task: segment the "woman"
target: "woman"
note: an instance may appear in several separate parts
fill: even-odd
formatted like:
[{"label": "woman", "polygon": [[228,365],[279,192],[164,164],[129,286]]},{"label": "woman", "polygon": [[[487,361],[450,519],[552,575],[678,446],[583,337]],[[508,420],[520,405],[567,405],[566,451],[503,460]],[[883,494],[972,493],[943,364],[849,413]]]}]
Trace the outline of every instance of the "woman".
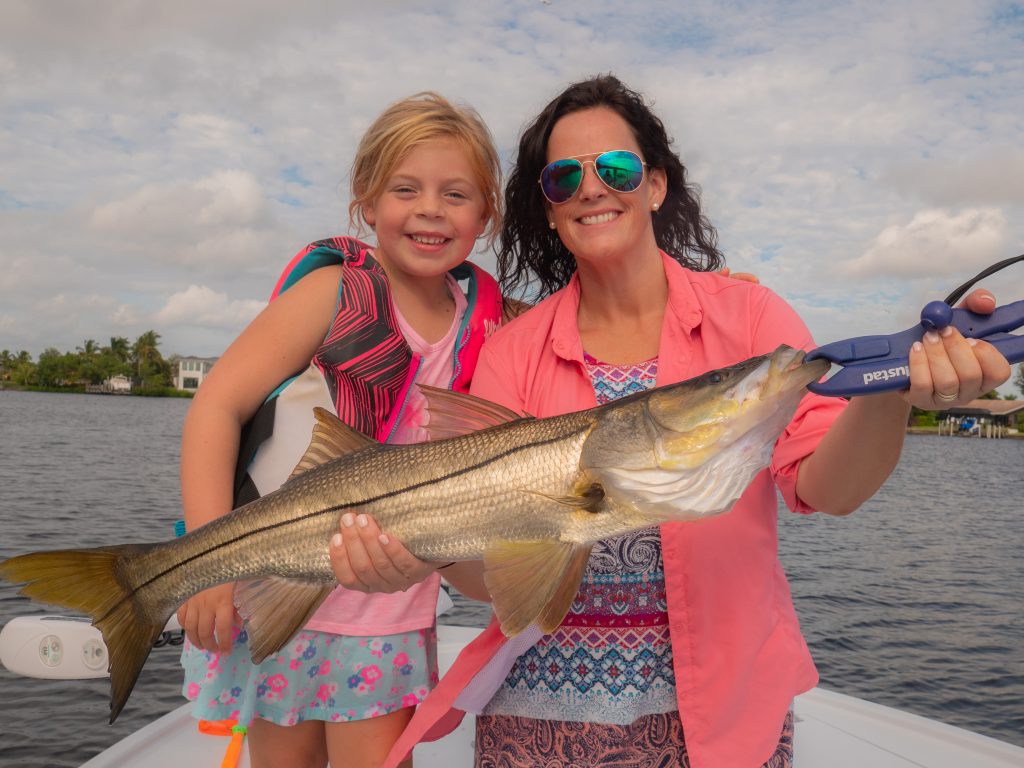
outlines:
[{"label": "woman", "polygon": [[[467,649],[414,720],[391,756],[392,762],[424,735],[435,737],[453,722],[449,709],[477,711],[477,765],[621,765],[781,766],[792,764],[792,699],[818,682],[776,553],[776,487],[793,511],[848,515],[876,491],[898,461],[910,405],[933,409],[964,403],[1006,380],[1010,367],[994,348],[950,330],[930,334],[910,352],[911,389],[846,401],[808,395],[776,446],[772,466],[760,474],[729,514],[697,523],[670,524],[595,546],[578,598],[562,626],[544,638],[535,630],[511,649],[493,624]],[[525,130],[508,188],[499,266],[505,291],[536,275],[545,301],[495,334],[483,349],[471,392],[539,418],[586,408],[633,391],[678,381],[770,351],[782,343],[804,348],[815,346],[804,325],[784,302],[765,288],[713,274],[722,257],[661,123],[637,94],[609,75],[574,84],[552,101]],[[392,540],[382,544],[375,525],[364,517],[362,527],[344,527],[332,555],[341,584],[370,591],[397,588],[431,571]],[[486,599],[478,562],[453,564],[445,576],[468,596]],[[977,311],[991,311],[995,299],[976,291],[970,305]]]}]

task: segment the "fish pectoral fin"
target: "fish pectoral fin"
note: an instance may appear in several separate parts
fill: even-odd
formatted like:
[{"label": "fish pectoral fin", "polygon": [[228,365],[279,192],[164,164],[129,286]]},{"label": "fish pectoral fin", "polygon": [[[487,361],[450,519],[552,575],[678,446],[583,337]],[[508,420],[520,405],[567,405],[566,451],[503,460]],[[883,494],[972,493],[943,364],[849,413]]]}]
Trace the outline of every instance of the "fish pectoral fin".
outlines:
[{"label": "fish pectoral fin", "polygon": [[243,582],[237,585],[235,592],[235,602],[239,612],[246,624],[252,661],[257,664],[278,651],[305,625],[316,610],[336,586],[331,584],[302,582],[276,577]]},{"label": "fish pectoral fin", "polygon": [[579,489],[577,493],[571,495],[555,496],[528,489],[522,489],[523,491],[546,499],[560,505],[575,509],[596,512],[605,495],[604,490],[600,483],[594,482]]},{"label": "fish pectoral fin", "polygon": [[424,385],[417,385],[426,400],[429,419],[425,427],[431,441],[456,437],[524,418],[523,415],[503,406],[475,396]]},{"label": "fish pectoral fin", "polygon": [[314,407],[315,421],[310,443],[305,453],[288,479],[293,478],[308,470],[344,455],[378,443],[346,424],[330,411],[320,407]]},{"label": "fish pectoral fin", "polygon": [[545,633],[551,632],[561,623],[576,596],[591,549],[591,545],[581,545],[549,540],[520,542],[501,541],[491,545],[484,554],[484,579],[503,633],[510,638],[516,635],[536,621]]}]

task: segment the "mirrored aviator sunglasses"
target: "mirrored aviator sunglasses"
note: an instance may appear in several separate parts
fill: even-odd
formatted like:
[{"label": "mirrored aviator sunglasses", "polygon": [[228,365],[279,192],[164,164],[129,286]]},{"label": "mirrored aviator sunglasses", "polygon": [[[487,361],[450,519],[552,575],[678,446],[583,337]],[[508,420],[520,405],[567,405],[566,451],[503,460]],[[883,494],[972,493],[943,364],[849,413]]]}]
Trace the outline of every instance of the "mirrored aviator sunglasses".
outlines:
[{"label": "mirrored aviator sunglasses", "polygon": [[554,205],[562,204],[570,200],[580,188],[583,179],[584,167],[588,163],[593,164],[597,176],[610,190],[626,193],[634,191],[642,184],[646,165],[636,153],[628,150],[613,150],[600,153],[592,160],[581,161],[575,158],[560,159],[548,164],[541,173],[539,183],[546,199]]}]

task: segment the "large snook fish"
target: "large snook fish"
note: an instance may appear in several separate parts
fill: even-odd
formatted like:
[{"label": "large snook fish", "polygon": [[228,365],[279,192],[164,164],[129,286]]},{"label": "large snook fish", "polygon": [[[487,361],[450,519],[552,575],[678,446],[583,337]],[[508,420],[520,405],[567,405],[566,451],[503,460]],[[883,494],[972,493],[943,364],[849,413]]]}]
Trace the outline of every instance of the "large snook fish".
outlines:
[{"label": "large snook fish", "polygon": [[247,623],[253,660],[257,662],[284,646],[336,584],[328,556],[328,543],[345,511],[366,511],[421,559],[431,561],[484,560],[486,583],[503,630],[510,637],[535,621],[548,632],[561,622],[576,594],[593,542],[661,523],[705,517],[727,511],[769,460],[775,441],[792,416],[807,384],[826,373],[827,361],[803,362],[804,353],[784,346],[774,352],[690,380],[641,393],[589,410],[537,420],[475,398],[427,388],[432,442],[411,445],[378,445],[325,411],[319,411],[310,447],[290,479],[277,490],[178,539],[167,542],[24,554],[0,563],[0,578],[25,583],[22,595],[88,613],[103,635],[110,653],[111,723],[121,711],[154,642],[177,607],[200,590],[229,581],[245,581],[235,595]]}]

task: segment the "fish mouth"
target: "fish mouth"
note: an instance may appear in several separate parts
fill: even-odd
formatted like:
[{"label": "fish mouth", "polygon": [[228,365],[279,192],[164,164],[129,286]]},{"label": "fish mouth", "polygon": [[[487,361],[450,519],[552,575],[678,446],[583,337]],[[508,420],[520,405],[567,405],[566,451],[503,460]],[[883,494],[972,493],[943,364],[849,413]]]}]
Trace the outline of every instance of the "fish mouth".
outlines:
[{"label": "fish mouth", "polygon": [[769,397],[805,388],[809,384],[819,379],[827,373],[832,364],[820,357],[806,362],[806,351],[781,345],[767,360],[768,369],[761,397]]},{"label": "fish mouth", "polygon": [[796,350],[786,370],[786,374],[793,386],[804,387],[825,375],[831,369],[831,364],[826,358],[816,358],[809,361],[806,360],[806,352],[802,350]]},{"label": "fish mouth", "polygon": [[805,361],[807,353],[803,350],[783,345],[762,359],[758,367],[738,380],[726,396],[739,404],[754,406],[755,402],[764,402],[783,396],[792,394],[825,375],[828,369],[827,361],[821,358]]}]

